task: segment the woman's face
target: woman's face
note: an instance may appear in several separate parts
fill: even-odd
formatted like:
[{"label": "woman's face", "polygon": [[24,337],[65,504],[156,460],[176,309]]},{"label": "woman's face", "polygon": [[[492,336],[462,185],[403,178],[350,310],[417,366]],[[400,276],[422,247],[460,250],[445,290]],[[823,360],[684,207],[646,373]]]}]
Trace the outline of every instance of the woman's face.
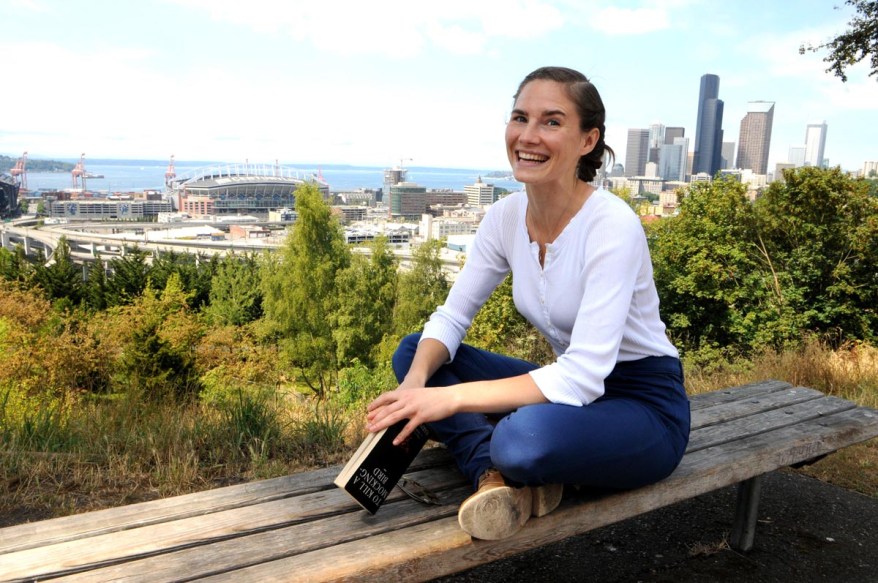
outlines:
[{"label": "woman's face", "polygon": [[597,142],[600,133],[597,127],[585,132],[580,129],[580,119],[575,104],[570,98],[564,85],[550,80],[534,80],[522,88],[516,101],[506,129],[507,154],[516,180],[526,184],[537,184],[571,180],[575,177],[579,158],[592,150]]}]

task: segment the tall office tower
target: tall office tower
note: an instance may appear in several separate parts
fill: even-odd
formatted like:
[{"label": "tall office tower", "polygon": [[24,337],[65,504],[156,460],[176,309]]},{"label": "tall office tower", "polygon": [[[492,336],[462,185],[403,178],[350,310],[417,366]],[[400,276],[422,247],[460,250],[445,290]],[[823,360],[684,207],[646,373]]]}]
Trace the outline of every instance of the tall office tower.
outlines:
[{"label": "tall office tower", "polygon": [[681,138],[685,136],[685,128],[681,127],[674,126],[670,126],[665,128],[665,135],[664,144],[674,144],[674,140],[677,138]]},{"label": "tall office tower", "polygon": [[719,84],[719,76],[711,74],[706,74],[701,77],[695,141],[694,147],[693,174],[704,172],[712,176],[721,168],[721,147],[723,134],[722,121],[724,102],[718,98]]},{"label": "tall office tower", "polygon": [[[384,183],[382,195],[387,195],[389,200],[391,188],[395,185],[406,181],[407,175],[407,170],[399,166],[392,168],[388,168],[384,170]],[[382,202],[383,197],[376,197],[376,202]]]},{"label": "tall office tower", "polygon": [[755,101],[748,104],[748,112],[741,121],[736,167],[742,169],[751,169],[755,174],[764,175],[768,173],[768,160],[774,109],[774,102],[764,101]]},{"label": "tall office tower", "polygon": [[721,169],[729,169],[735,167],[735,142],[723,142],[721,150],[721,160],[720,165]]},{"label": "tall office tower", "polygon": [[665,143],[665,133],[666,129],[664,125],[660,123],[650,124],[649,131],[649,145],[648,162],[653,162],[658,163],[659,149],[661,145]]},{"label": "tall office tower", "polygon": [[644,176],[646,164],[648,160],[649,138],[650,131],[647,129],[629,129],[628,134],[625,169],[625,176]]},{"label": "tall office tower", "polygon": [[796,167],[800,167],[804,166],[805,162],[805,146],[792,146],[789,148],[788,161]]},{"label": "tall office tower", "polygon": [[664,179],[670,181],[684,181],[687,168],[688,150],[688,138],[682,137],[677,137],[672,144],[663,144],[660,149],[660,159],[658,167],[658,174]]},{"label": "tall office tower", "polygon": [[495,189],[492,184],[486,184],[482,182],[481,176],[479,176],[475,184],[464,186],[464,193],[467,197],[467,203],[472,206],[481,207],[491,205],[494,201],[494,193]]},{"label": "tall office tower", "polygon": [[824,120],[821,124],[808,124],[806,129],[805,146],[805,156],[804,165],[818,167],[823,167],[825,162],[824,157],[824,152],[827,129],[827,125]]}]

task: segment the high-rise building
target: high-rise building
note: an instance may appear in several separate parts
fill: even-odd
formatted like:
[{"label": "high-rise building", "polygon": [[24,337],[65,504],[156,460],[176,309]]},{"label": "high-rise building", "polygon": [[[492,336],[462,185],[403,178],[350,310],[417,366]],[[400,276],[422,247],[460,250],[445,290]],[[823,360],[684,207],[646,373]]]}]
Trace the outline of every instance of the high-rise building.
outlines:
[{"label": "high-rise building", "polygon": [[675,144],[674,140],[677,138],[681,138],[685,136],[685,128],[681,127],[674,126],[670,126],[665,128],[664,138],[664,144]]},{"label": "high-rise building", "polygon": [[805,146],[805,156],[804,165],[818,167],[823,167],[825,162],[824,156],[824,152],[827,129],[827,125],[825,121],[820,124],[808,124],[806,129]]},{"label": "high-rise building", "polygon": [[766,175],[768,170],[768,159],[775,102],[763,101],[755,101],[748,104],[748,112],[741,121],[736,168],[752,170],[755,174]]},{"label": "high-rise building", "polygon": [[718,98],[719,86],[719,76],[711,74],[706,74],[701,77],[694,151],[693,167],[692,171],[696,174],[703,172],[712,176],[721,169],[721,147],[723,134],[722,121],[724,102]]},{"label": "high-rise building", "polygon": [[659,176],[668,181],[684,181],[687,169],[688,147],[688,138],[682,137],[676,137],[673,144],[662,144],[660,151],[660,159],[658,167],[658,172]]},{"label": "high-rise building", "polygon": [[482,182],[481,175],[473,185],[464,185],[464,190],[467,200],[467,204],[473,206],[482,207],[490,205],[494,202],[494,195],[495,189],[492,184],[486,184]]},{"label": "high-rise building", "polygon": [[735,164],[735,152],[736,142],[722,142],[721,153],[720,169],[727,169],[734,168]]},{"label": "high-rise building", "polygon": [[382,202],[383,195],[390,196],[391,187],[406,181],[407,175],[407,170],[399,166],[392,168],[384,169],[384,179],[382,196],[376,196],[376,202]]},{"label": "high-rise building", "polygon": [[659,149],[661,145],[665,143],[665,133],[666,129],[664,125],[660,123],[655,123],[650,125],[649,130],[649,139],[648,162],[653,162],[658,163]]},{"label": "high-rise building", "polygon": [[805,165],[805,146],[792,146],[789,148],[788,161],[795,167],[801,167]]},{"label": "high-rise building", "polygon": [[650,129],[629,129],[628,134],[625,169],[625,176],[644,176],[646,165],[648,158]]}]

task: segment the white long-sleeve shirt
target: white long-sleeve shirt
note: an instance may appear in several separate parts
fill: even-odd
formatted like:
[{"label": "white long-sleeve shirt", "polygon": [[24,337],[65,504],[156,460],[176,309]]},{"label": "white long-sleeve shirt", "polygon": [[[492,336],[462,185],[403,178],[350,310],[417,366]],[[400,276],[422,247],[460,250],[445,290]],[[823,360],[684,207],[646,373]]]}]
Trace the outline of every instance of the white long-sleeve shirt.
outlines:
[{"label": "white long-sleeve shirt", "polygon": [[604,380],[619,361],[633,361],[649,356],[678,356],[677,350],[669,341],[659,314],[659,304],[646,237],[639,219],[624,201],[603,189],[592,194],[554,242],[546,246],[544,266],[540,267],[537,243],[530,241],[525,222],[528,201],[525,192],[514,193],[492,205],[484,217],[466,261],[444,304],[437,309],[425,326],[422,338],[433,338],[443,343],[453,359],[476,313],[510,270],[513,274],[513,299],[518,311],[547,338],[558,360],[529,373],[542,393],[550,402],[580,406],[592,402],[604,393]]}]

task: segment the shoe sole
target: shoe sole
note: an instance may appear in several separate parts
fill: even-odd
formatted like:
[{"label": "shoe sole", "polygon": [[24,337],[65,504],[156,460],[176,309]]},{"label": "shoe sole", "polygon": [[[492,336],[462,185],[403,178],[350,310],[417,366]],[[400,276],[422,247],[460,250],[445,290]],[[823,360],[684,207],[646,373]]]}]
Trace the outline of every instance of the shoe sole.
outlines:
[{"label": "shoe sole", "polygon": [[472,496],[461,505],[458,515],[459,523],[462,529],[473,537],[484,540],[498,540],[511,536],[520,530],[532,514],[533,495],[531,488],[516,488],[504,486],[490,489],[482,493]]}]

